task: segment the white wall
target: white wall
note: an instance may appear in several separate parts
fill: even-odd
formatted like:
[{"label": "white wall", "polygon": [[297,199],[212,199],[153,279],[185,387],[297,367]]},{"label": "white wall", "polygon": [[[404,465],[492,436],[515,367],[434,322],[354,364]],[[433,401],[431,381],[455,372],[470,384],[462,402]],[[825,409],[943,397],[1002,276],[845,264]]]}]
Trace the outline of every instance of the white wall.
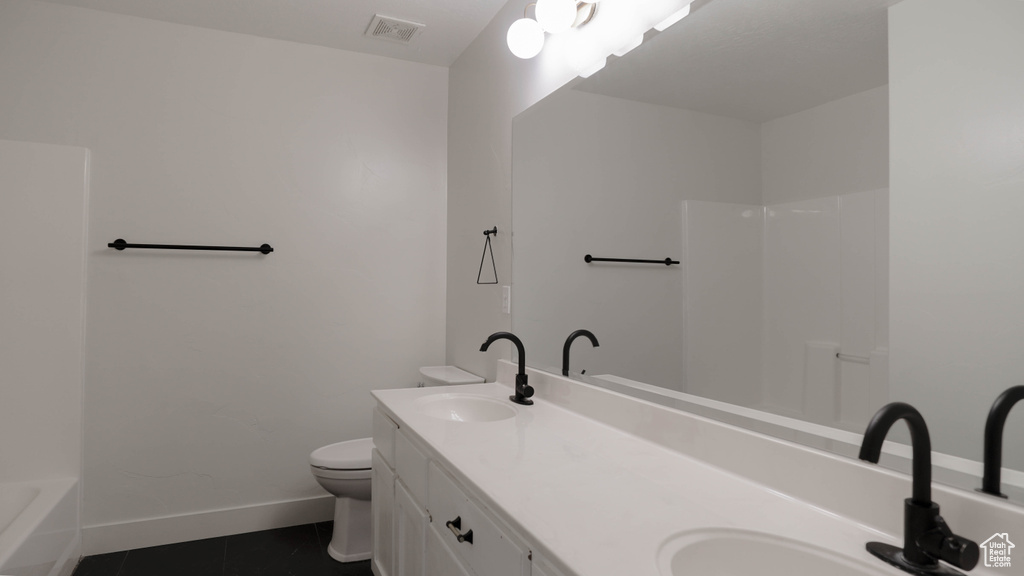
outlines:
[{"label": "white wall", "polygon": [[684,230],[686,281],[684,300],[686,311],[686,391],[704,397],[744,406],[760,406],[763,402],[761,364],[763,343],[760,328],[763,317],[763,279],[764,207],[760,205],[701,201],[686,201],[684,211]]},{"label": "white wall", "polygon": [[[4,0],[0,14],[0,137],[77,145],[92,149],[85,422],[84,533],[86,553],[234,532],[303,520],[291,515],[218,523],[215,517],[152,523],[155,518],[318,498],[318,517],[329,517],[331,504],[308,471],[308,452],[323,444],[370,435],[371,389],[416,385],[418,366],[444,362],[446,184],[447,70],[439,67],[139,19],[45,3]],[[118,237],[137,242],[274,246],[271,255],[137,251],[116,252],[105,245]]]},{"label": "white wall", "polygon": [[[537,60],[519,60],[508,51],[505,38],[509,24],[523,14],[521,2],[510,0],[449,69],[447,295],[446,347],[448,364],[456,365],[492,380],[496,377],[495,359],[509,357],[509,346],[492,346],[487,354],[478,352],[479,346],[491,332],[510,329],[510,317],[501,312],[501,285],[511,283],[511,134],[513,117],[575,75],[568,70],[541,80]],[[492,240],[499,285],[479,285],[475,283],[483,241],[482,231],[497,225],[498,233]]]},{"label": "white wall", "polygon": [[[678,390],[687,390],[686,334],[686,272],[684,200],[748,203],[760,202],[760,136],[757,124],[572,90],[561,90],[515,119],[513,153],[515,250],[513,327],[527,346],[529,365],[560,368],[563,342],[572,331],[583,327],[594,332],[602,346],[596,351],[583,341],[573,346],[572,369],[592,374],[611,373]],[[667,257],[683,262],[681,266],[601,264],[585,264],[584,254],[600,257],[663,259]],[[695,258],[703,245],[694,245]]]},{"label": "white wall", "polygon": [[81,476],[82,370],[85,302],[85,246],[89,151],[79,148],[0,140],[0,327],[0,482]]},{"label": "white wall", "polygon": [[[510,317],[501,312],[501,284],[507,285],[511,276],[511,236],[512,118],[578,75],[578,64],[570,55],[574,41],[596,36],[622,39],[621,45],[652,27],[656,23],[688,4],[690,0],[649,0],[637,5],[643,13],[630,19],[597,18],[580,33],[549,44],[540,55],[531,60],[520,60],[509,52],[506,41],[508,26],[523,15],[523,2],[510,0],[450,68],[448,143],[448,203],[447,362],[492,379],[496,376],[495,359],[510,356],[510,346],[492,346],[488,353],[479,353],[479,346],[491,332],[510,329]],[[475,284],[483,241],[482,231],[496,225],[500,231],[493,241],[499,284],[485,287]],[[527,346],[527,362],[532,357]]]},{"label": "white wall", "polygon": [[[882,86],[761,124],[764,203],[767,207],[764,250],[764,372],[765,402],[771,409],[805,416],[813,421],[862,430],[873,412],[887,401],[888,307],[888,235],[889,125],[888,86]],[[869,364],[834,360],[836,352],[871,360]]]},{"label": "white wall", "polygon": [[764,204],[774,204],[888,188],[889,173],[888,86],[881,86],[784,117],[765,122],[762,126],[763,154],[762,159]]},{"label": "white wall", "polygon": [[[1021,264],[1024,234],[1019,215],[1024,213],[1024,64],[1024,3],[1017,0],[906,0],[890,9],[890,54],[892,203],[891,274],[891,375],[893,400],[911,399],[929,421],[943,422],[932,428],[934,449],[975,460],[982,458],[982,432],[989,406],[1003,389],[1024,383],[1024,270]],[[1024,469],[1024,453],[1013,439],[1024,438],[1024,407],[1018,406],[1010,415],[1005,432],[1004,466]]]}]

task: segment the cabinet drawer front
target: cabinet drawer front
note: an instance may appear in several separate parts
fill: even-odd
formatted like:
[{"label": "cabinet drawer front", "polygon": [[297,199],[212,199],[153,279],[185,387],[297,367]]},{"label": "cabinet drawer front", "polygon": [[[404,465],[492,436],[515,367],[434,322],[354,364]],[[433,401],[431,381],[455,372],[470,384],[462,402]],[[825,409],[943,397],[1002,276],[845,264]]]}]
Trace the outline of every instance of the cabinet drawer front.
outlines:
[{"label": "cabinet drawer front", "polygon": [[[434,464],[430,462],[428,484],[428,507],[432,520],[432,526],[454,552],[456,556],[476,574],[490,576],[528,576],[530,568],[528,554],[499,529],[497,525],[474,503],[465,494],[457,484]],[[459,542],[453,528],[465,536],[472,530],[472,542]],[[457,519],[458,527],[448,525]]]},{"label": "cabinet drawer front", "polygon": [[395,461],[396,473],[406,485],[412,497],[419,502],[425,502],[427,497],[428,459],[400,429],[396,435],[395,448]]},{"label": "cabinet drawer front", "polygon": [[377,408],[373,410],[372,424],[373,442],[384,461],[390,468],[394,469],[395,457],[394,449],[395,441],[395,436],[398,428],[397,424]]}]

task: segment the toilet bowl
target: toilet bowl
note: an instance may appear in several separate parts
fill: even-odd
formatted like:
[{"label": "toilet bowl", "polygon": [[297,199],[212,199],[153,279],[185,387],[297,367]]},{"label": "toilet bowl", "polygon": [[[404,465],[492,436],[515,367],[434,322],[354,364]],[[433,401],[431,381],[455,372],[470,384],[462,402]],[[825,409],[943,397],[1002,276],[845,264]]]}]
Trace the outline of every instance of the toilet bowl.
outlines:
[{"label": "toilet bowl", "polygon": [[[330,556],[340,562],[353,562],[369,559],[371,555],[371,462],[373,446],[372,438],[362,438],[321,447],[310,454],[310,466],[312,474],[323,488],[336,497],[333,535],[327,550]],[[485,382],[482,378],[452,366],[420,367],[421,380],[419,386],[441,386]]]},{"label": "toilet bowl", "polygon": [[333,534],[328,549],[329,556],[340,562],[353,562],[369,559],[371,555],[370,503],[371,495],[371,458],[373,446],[372,437],[332,444],[319,448],[310,454],[310,469],[317,481],[323,488],[336,497]]}]

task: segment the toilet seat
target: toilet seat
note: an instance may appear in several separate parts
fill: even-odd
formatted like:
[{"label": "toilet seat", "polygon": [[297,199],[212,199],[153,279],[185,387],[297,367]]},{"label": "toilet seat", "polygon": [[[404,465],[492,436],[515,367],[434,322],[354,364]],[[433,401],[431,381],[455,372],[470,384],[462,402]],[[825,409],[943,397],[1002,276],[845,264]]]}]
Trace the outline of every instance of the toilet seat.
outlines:
[{"label": "toilet seat", "polygon": [[366,471],[370,470],[373,446],[372,438],[363,438],[352,440],[328,445],[314,450],[310,455],[310,464],[315,468],[337,472]]},{"label": "toilet seat", "polygon": [[311,466],[311,471],[313,475],[322,478],[338,480],[366,480],[371,478],[372,473],[372,469],[352,470],[341,470],[325,468],[315,466]]}]

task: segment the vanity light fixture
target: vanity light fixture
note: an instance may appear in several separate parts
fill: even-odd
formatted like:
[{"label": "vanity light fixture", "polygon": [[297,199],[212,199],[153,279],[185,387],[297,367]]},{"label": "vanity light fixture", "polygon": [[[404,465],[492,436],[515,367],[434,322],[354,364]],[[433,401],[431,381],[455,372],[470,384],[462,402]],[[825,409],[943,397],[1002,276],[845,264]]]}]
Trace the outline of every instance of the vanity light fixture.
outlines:
[{"label": "vanity light fixture", "polygon": [[[537,2],[528,4],[524,13],[524,17],[513,22],[507,33],[507,41],[510,51],[516,56],[522,59],[534,58],[544,48],[545,32],[553,34],[561,33],[583,26],[592,20],[597,11],[597,0],[587,2],[572,0],[538,0]],[[527,17],[526,12],[533,5],[536,18]]]}]

